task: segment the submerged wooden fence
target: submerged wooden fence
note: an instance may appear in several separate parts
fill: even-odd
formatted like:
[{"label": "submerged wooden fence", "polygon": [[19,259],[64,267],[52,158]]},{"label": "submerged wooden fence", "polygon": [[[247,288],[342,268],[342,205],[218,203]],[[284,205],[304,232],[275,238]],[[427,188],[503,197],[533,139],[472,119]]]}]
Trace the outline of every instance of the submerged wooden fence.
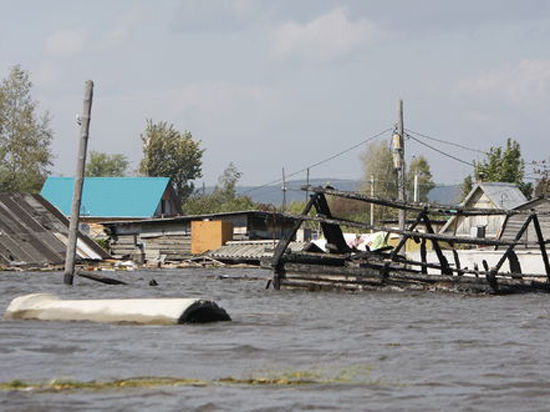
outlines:
[{"label": "submerged wooden fence", "polygon": [[[412,203],[383,199],[354,192],[346,192],[327,187],[302,187],[312,194],[300,216],[294,216],[297,220],[293,230],[279,241],[270,264],[273,269],[273,285],[277,290],[282,286],[293,286],[311,289],[321,288],[368,289],[374,287],[397,285],[427,288],[438,286],[455,290],[498,293],[537,291],[550,291],[550,265],[546,248],[548,241],[544,239],[537,214],[533,211],[450,207],[426,203]],[[435,233],[430,216],[524,215],[525,219],[513,240],[504,240],[461,237]],[[341,218],[333,216],[326,198],[327,195],[359,201],[407,211],[416,215],[414,221],[404,230]],[[343,237],[342,226],[398,234],[402,238],[394,248],[372,251],[360,252],[349,247]],[[318,222],[327,241],[327,253],[291,253],[288,248],[292,239],[301,225],[307,221]],[[536,244],[539,250],[546,277],[523,274],[515,248],[526,243],[519,241],[529,226],[533,225],[536,235]],[[461,267],[458,246],[497,246],[506,248],[497,263],[491,268],[484,259],[482,269]],[[405,258],[401,253],[409,238],[420,244],[420,261]],[[437,258],[437,263],[428,263],[426,243],[429,239]],[[449,263],[442,250],[440,242],[446,244],[452,250],[453,262]],[[503,273],[502,267],[507,260],[510,266],[510,273]],[[428,269],[437,269],[441,274],[428,274]],[[427,232],[418,231],[417,226],[422,223]],[[314,208],[316,213],[313,217],[309,214]]]}]

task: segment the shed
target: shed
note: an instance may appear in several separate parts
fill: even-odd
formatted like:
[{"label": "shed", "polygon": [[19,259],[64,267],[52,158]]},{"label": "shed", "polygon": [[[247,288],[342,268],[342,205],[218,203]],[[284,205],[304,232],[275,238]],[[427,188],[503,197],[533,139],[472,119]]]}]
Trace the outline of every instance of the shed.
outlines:
[{"label": "shed", "polygon": [[[69,222],[56,208],[40,195],[26,194],[13,194],[1,193],[0,198],[0,262],[11,265],[24,264],[44,265],[49,264],[62,264],[65,259]],[[111,257],[100,246],[83,233],[79,233],[77,244],[77,254],[80,259],[99,260]]]},{"label": "shed", "polygon": [[[532,210],[537,213],[542,212],[546,214],[538,214],[538,218],[543,236],[545,240],[550,240],[550,214],[550,200],[547,198],[542,197],[526,202],[514,208],[513,210],[527,211]],[[514,240],[516,235],[522,226],[528,216],[524,214],[514,214],[506,217],[500,233],[499,239],[509,241]],[[531,249],[538,249],[537,238],[533,224],[531,223],[519,241],[524,243],[516,246],[516,248]]]},{"label": "shed", "polygon": [[[516,185],[512,183],[494,182],[484,182],[476,184],[460,205],[465,208],[477,208],[510,210],[526,202],[526,198]],[[505,220],[505,215],[484,215],[482,216],[452,216],[442,228],[440,233],[455,234],[456,236],[471,237],[478,237],[476,236],[496,238]]]},{"label": "shed", "polygon": [[[180,214],[181,210],[177,194],[170,183],[170,179],[166,177],[84,177],[80,216],[80,220],[84,230],[96,235],[103,234],[103,228],[96,226],[98,222],[172,217]],[[61,211],[66,217],[70,217],[74,186],[74,177],[48,177],[41,190],[41,195]]]},{"label": "shed", "polygon": [[232,240],[278,240],[283,235],[291,231],[297,219],[275,212],[250,210],[197,215],[192,215],[161,219],[151,219],[136,221],[119,221],[105,222],[104,225],[109,236],[111,251],[114,255],[134,255],[138,253],[144,254],[146,260],[153,260],[164,254],[168,260],[182,260],[191,257],[191,222],[196,221],[222,221],[230,223],[233,228],[232,235]]}]

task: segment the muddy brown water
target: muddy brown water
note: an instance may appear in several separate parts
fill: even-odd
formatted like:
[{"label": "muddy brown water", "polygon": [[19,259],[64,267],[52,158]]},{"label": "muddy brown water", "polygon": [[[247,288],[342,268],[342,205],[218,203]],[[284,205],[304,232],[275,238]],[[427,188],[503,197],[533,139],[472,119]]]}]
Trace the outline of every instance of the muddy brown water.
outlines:
[{"label": "muddy brown water", "polygon": [[[202,325],[157,326],[119,325],[78,322],[0,321],[0,383],[18,379],[31,382],[45,382],[57,379],[84,381],[144,377],[171,377],[205,379],[206,386],[160,386],[147,388],[68,391],[64,392],[0,391],[0,411],[76,410],[290,410],[547,410],[550,406],[550,295],[536,294],[512,296],[469,296],[439,293],[389,291],[356,293],[284,291],[265,290],[266,279],[233,279],[242,276],[268,278],[269,272],[251,269],[186,269],[116,273],[130,286],[108,286],[77,277],[73,287],[63,287],[61,273],[26,273],[0,272],[0,310],[2,314],[12,298],[26,293],[47,292],[70,298],[142,297],[211,297],[227,310],[234,321]],[[261,385],[216,383],[220,378],[285,377],[298,374],[314,377],[314,383],[305,385]],[[157,287],[147,286],[153,277],[159,283]]]}]

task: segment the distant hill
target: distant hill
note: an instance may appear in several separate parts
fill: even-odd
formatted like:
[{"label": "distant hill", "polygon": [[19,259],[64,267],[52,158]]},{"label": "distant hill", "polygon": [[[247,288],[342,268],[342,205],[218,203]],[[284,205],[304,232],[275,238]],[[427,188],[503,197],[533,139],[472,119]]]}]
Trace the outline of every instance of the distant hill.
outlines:
[{"label": "distant hill", "polygon": [[[252,198],[252,200],[258,203],[268,203],[278,205],[282,204],[283,194],[281,188],[281,184],[262,187],[254,186],[238,186],[236,190],[238,194],[245,194]],[[461,200],[461,189],[460,185],[438,185],[428,195],[429,201],[445,205],[457,205]],[[317,178],[315,179],[310,179],[310,185],[315,186],[324,186],[328,184],[339,190],[348,191],[353,191],[358,189],[360,184],[360,180],[344,179]],[[286,196],[287,203],[305,200],[306,193],[300,190],[301,186],[306,185],[305,179],[303,180],[293,180],[288,182]]]},{"label": "distant hill", "polygon": [[461,185],[438,185],[428,193],[428,200],[431,202],[438,203],[444,205],[457,205],[461,202],[461,198],[462,192]]},{"label": "distant hill", "polygon": [[[253,201],[260,203],[270,203],[276,205],[282,204],[283,194],[281,189],[282,184],[263,187],[247,186],[238,186],[236,189],[238,194],[245,194],[252,198]],[[357,190],[360,183],[358,180],[344,179],[316,178],[318,179],[310,179],[310,185],[315,186],[321,186],[330,185],[339,190],[350,191]],[[287,203],[305,200],[306,193],[299,188],[307,184],[306,179],[303,180],[294,180],[287,182],[287,186],[286,199]]]}]

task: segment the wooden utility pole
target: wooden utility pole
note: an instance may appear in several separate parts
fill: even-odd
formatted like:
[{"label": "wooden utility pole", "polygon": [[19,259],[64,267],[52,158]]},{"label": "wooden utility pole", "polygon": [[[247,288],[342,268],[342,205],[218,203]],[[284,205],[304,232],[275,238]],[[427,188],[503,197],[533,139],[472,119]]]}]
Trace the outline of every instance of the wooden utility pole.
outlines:
[{"label": "wooden utility pole", "polygon": [[309,194],[310,176],[310,168],[307,168],[306,171],[306,185],[307,187],[306,192],[306,196],[305,201],[307,202],[309,199]]},{"label": "wooden utility pole", "polygon": [[413,198],[414,202],[419,202],[419,190],[418,183],[419,185],[418,177],[418,173],[415,172],[414,179],[414,185]]},{"label": "wooden utility pole", "polygon": [[77,238],[78,230],[82,191],[85,168],[88,138],[91,111],[93,94],[93,82],[89,79],[85,84],[85,94],[83,104],[83,110],[81,118],[81,128],[75,179],[69,233],[65,262],[64,281],[65,285],[72,285],[73,283],[76,255]]},{"label": "wooden utility pole", "polygon": [[[399,164],[396,166],[398,174],[398,198],[401,202],[406,200],[405,169],[404,125],[403,114],[403,101],[400,99],[398,103],[398,114],[397,131],[398,139],[394,139],[394,150],[398,153],[394,153],[399,156]],[[401,209],[399,212],[399,229],[404,231],[405,227],[406,217],[405,210]],[[399,146],[395,148],[395,140],[399,140]]]},{"label": "wooden utility pole", "polygon": [[282,209],[282,213],[284,213],[286,208],[286,193],[287,189],[286,184],[285,171],[283,166],[282,171],[282,190],[283,194]]},{"label": "wooden utility pole", "polygon": [[[370,223],[371,227],[374,226],[374,203],[370,203]],[[374,183],[375,185],[374,175],[371,175],[370,178],[370,193],[371,197],[374,197],[375,192],[374,191]],[[374,229],[371,229],[371,232],[374,232]]]}]

